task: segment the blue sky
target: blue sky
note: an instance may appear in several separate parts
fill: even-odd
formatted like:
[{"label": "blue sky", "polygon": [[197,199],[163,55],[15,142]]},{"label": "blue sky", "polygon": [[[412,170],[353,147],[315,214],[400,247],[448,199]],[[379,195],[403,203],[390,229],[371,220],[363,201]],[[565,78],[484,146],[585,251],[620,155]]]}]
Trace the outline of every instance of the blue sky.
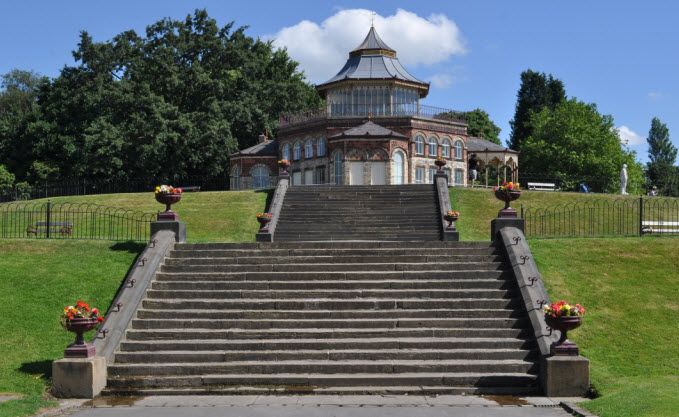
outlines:
[{"label": "blue sky", "polygon": [[164,17],[182,19],[197,8],[204,8],[221,26],[231,21],[249,26],[246,34],[284,42],[295,60],[300,61],[311,81],[318,83],[333,76],[339,70],[349,51],[360,42],[370,27],[370,9],[376,12],[375,27],[385,42],[397,51],[402,62],[413,76],[433,83],[425,104],[459,110],[484,109],[502,129],[501,138],[507,141],[522,70],[529,69],[550,73],[564,82],[568,96],[597,103],[600,113],[610,114],[643,163],[647,161],[646,137],[654,115],[668,125],[673,143],[679,147],[679,53],[679,31],[676,24],[679,6],[669,1],[519,1],[431,1],[426,2],[380,1],[303,2],[291,1],[161,1],[153,0],[104,2],[94,1],[10,1],[3,3],[4,24],[0,26],[0,75],[14,68],[33,70],[48,76],[56,76],[64,65],[73,64],[71,52],[77,46],[79,30],[86,30],[98,41],[104,41],[125,30],[133,29],[142,34],[146,26]]}]

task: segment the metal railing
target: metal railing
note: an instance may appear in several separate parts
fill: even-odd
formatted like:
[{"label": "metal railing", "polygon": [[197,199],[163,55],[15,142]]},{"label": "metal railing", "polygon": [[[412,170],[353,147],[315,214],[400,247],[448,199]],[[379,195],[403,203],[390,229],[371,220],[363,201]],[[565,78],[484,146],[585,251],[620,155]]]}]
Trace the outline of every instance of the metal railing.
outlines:
[{"label": "metal railing", "polygon": [[157,220],[157,213],[150,213],[86,203],[53,203],[49,201],[40,203],[30,202],[0,203],[0,238],[78,239],[126,241],[128,240],[143,241],[150,239],[150,223]]},{"label": "metal railing", "polygon": [[0,203],[4,202],[64,196],[104,194],[145,192],[153,192],[156,186],[163,184],[172,185],[176,187],[186,187],[197,186],[202,191],[223,191],[229,189],[229,176],[225,174],[217,176],[187,176],[165,177],[149,177],[119,180],[97,179],[82,178],[62,180],[49,180],[31,185],[7,187],[0,188]]},{"label": "metal railing", "polygon": [[679,199],[640,196],[636,198],[594,199],[542,208],[527,208],[521,207],[521,216],[525,221],[525,236],[560,236],[564,237],[575,236],[626,236],[650,234],[679,235],[679,227],[667,226],[667,223],[679,224]]},{"label": "metal railing", "polygon": [[455,111],[448,109],[424,105],[394,105],[393,107],[386,105],[373,106],[371,105],[343,105],[330,103],[324,106],[313,109],[308,109],[280,115],[279,122],[279,127],[321,119],[337,117],[384,117],[405,116],[426,118],[430,119],[464,123],[466,119],[464,112]]}]

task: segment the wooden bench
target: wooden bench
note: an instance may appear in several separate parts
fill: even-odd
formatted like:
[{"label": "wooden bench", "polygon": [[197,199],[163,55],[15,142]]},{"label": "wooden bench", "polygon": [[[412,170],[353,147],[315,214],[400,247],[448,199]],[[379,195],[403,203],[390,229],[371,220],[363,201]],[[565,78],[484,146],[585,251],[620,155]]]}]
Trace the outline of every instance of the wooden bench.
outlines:
[{"label": "wooden bench", "polygon": [[37,237],[37,233],[59,233],[62,237],[67,234],[67,235],[71,236],[74,223],[72,222],[37,222],[35,226],[28,226],[26,230],[28,237],[32,234]]},{"label": "wooden bench", "polygon": [[642,221],[642,234],[665,233],[674,233],[679,234],[679,222],[650,221]]},{"label": "wooden bench", "polygon": [[544,183],[528,182],[528,188],[529,190],[538,191],[558,191],[555,184],[553,183]]},{"label": "wooden bench", "polygon": [[189,186],[185,187],[179,187],[177,188],[181,188],[183,192],[199,192],[200,190],[200,186]]}]

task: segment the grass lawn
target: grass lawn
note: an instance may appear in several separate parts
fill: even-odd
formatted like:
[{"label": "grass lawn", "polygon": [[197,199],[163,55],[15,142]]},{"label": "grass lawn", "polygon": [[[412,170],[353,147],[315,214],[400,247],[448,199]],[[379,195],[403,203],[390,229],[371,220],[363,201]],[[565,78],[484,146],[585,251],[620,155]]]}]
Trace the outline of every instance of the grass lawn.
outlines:
[{"label": "grass lawn", "polygon": [[0,403],[0,417],[32,415],[38,408],[52,405],[43,398],[51,376],[51,362],[62,357],[64,348],[74,340],[74,335],[63,330],[58,321],[62,309],[81,300],[104,311],[108,308],[119,286],[137,255],[143,248],[143,244],[130,242],[119,243],[92,241],[44,240],[13,239],[0,241],[0,306],[0,332],[2,339],[0,346],[0,393],[17,393],[26,395],[21,399]]},{"label": "grass lawn", "polygon": [[[273,196],[273,189],[245,191],[203,192],[190,192],[184,193],[180,202],[172,206],[173,210],[179,214],[181,221],[187,223],[187,242],[235,242],[254,241],[259,224],[256,220],[256,214],[265,210],[270,200]],[[51,198],[51,202],[69,202],[78,203],[83,202],[153,213],[164,210],[164,206],[155,201],[153,193],[112,194],[60,197]]]},{"label": "grass lawn", "polygon": [[583,326],[569,334],[569,338],[580,346],[582,354],[591,361],[591,381],[601,397],[585,404],[586,408],[603,417],[679,416],[679,309],[679,237],[646,237],[640,238],[531,239],[529,243],[552,300],[583,304],[587,310]]}]

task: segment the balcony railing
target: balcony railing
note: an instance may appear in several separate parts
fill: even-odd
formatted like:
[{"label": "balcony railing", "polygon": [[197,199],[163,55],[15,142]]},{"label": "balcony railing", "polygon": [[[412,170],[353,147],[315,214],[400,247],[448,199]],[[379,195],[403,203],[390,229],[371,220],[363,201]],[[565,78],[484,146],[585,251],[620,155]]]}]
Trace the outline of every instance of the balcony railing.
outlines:
[{"label": "balcony railing", "polygon": [[279,123],[280,127],[316,120],[331,118],[348,117],[384,117],[403,116],[427,118],[437,120],[465,123],[465,113],[432,106],[408,104],[391,106],[387,105],[349,105],[330,103],[325,106],[284,114],[279,117]]}]

